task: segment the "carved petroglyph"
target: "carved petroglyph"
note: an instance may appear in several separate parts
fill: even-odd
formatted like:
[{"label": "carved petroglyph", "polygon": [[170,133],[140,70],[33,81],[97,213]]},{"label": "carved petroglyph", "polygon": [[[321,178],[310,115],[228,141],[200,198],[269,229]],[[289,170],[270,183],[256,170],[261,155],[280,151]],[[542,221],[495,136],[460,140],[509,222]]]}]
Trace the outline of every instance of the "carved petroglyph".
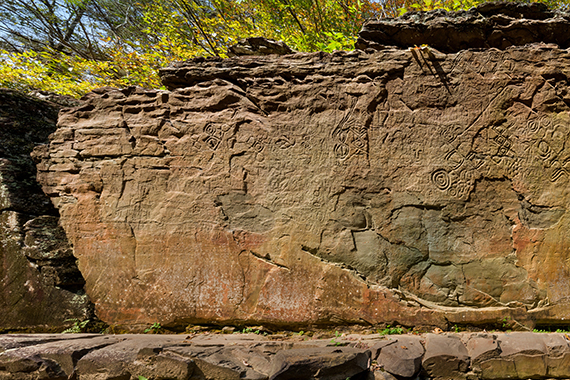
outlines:
[{"label": "carved petroglyph", "polygon": [[492,126],[490,130],[490,137],[497,146],[496,156],[503,156],[507,155],[512,146],[512,142],[510,138],[506,135],[506,131],[504,129],[494,126]]},{"label": "carved petroglyph", "polygon": [[431,178],[432,181],[439,190],[445,191],[449,189],[451,185],[451,180],[448,173],[443,169],[439,169],[432,173]]},{"label": "carved petroglyph", "polygon": [[276,145],[281,149],[286,149],[290,148],[294,146],[296,142],[295,138],[286,135],[282,135],[282,136],[276,139],[275,141],[275,145]]},{"label": "carved petroglyph", "polygon": [[228,125],[222,124],[208,123],[204,128],[204,132],[206,136],[202,139],[211,150],[216,150],[220,144],[223,138],[225,131],[226,133],[229,129]]},{"label": "carved petroglyph", "polygon": [[451,170],[455,170],[459,168],[463,165],[465,158],[459,153],[454,149],[449,152],[445,155],[445,159],[450,163],[452,167]]},{"label": "carved petroglyph", "polygon": [[354,101],[340,121],[333,130],[331,136],[334,142],[333,153],[340,161],[343,161],[354,155],[365,155],[368,159],[368,134],[367,127],[363,125],[355,115],[356,101]]},{"label": "carved petroglyph", "polygon": [[[445,165],[432,173],[431,181],[437,189],[442,190],[442,170],[447,173],[449,186],[445,190],[451,197],[462,198],[472,189],[476,179],[494,172],[513,178],[518,175],[523,177],[539,175],[543,180],[554,182],[565,179],[570,181],[570,150],[565,150],[570,132],[570,123],[556,114],[543,114],[538,117],[532,116],[526,119],[521,117],[508,117],[500,124],[495,124],[491,118],[487,121],[490,125],[480,128],[481,137],[476,145],[471,144],[472,149],[465,153],[468,148],[466,128],[462,129],[444,120],[438,132],[441,136],[443,145],[447,148],[443,154]],[[538,166],[544,169],[544,175],[536,171]],[[437,183],[433,178],[438,178]]]}]

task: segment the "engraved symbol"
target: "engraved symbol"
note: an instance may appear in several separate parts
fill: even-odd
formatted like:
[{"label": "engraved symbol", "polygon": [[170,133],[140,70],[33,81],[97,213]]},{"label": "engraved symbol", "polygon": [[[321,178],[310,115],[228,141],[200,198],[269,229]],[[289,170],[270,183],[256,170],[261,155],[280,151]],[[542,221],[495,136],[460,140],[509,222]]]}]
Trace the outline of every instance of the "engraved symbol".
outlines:
[{"label": "engraved symbol", "polygon": [[561,178],[562,176],[567,174],[566,171],[560,168],[557,168],[552,172],[550,180],[552,181],[550,182],[554,182]]},{"label": "engraved symbol", "polygon": [[204,127],[204,132],[208,134],[208,135],[215,136],[217,135],[219,131],[215,128],[213,124],[209,124]]},{"label": "engraved symbol", "polygon": [[499,146],[497,151],[497,155],[499,156],[503,156],[507,154],[512,145],[512,143],[508,137],[503,134],[503,130],[502,128],[500,129],[494,126],[492,128],[496,135],[493,139],[494,142]]},{"label": "engraved symbol", "polygon": [[263,143],[259,140],[257,139],[256,138],[251,146],[251,147],[255,152],[259,153],[263,151],[265,147]]},{"label": "engraved symbol", "polygon": [[343,160],[355,154],[361,154],[368,155],[368,137],[367,128],[359,123],[353,116],[356,105],[356,100],[354,102],[335,128],[332,131],[331,135],[335,143],[333,148],[333,152],[338,159]]},{"label": "engraved symbol", "polygon": [[423,153],[423,148],[419,147],[415,147],[417,148],[414,148],[414,158],[417,160],[419,160]]},{"label": "engraved symbol", "polygon": [[477,156],[478,155],[474,152],[472,151],[467,154],[466,158],[470,161],[472,166],[476,169],[480,168],[484,163],[484,160]]},{"label": "engraved symbol", "polygon": [[503,63],[504,68],[508,71],[513,71],[515,67],[515,62],[512,60],[504,60]]},{"label": "engraved symbol", "polygon": [[448,125],[444,127],[440,130],[440,134],[448,144],[452,142],[457,138],[457,134],[455,129],[453,125]]},{"label": "engraved symbol", "polygon": [[469,171],[465,170],[467,171],[462,171],[460,174],[460,179],[468,183],[472,180],[473,176],[473,173],[470,171]]},{"label": "engraved symbol", "polygon": [[337,127],[333,132],[332,136],[340,141],[340,142],[345,143],[347,142],[348,136],[348,130],[344,130]]},{"label": "engraved symbol", "polygon": [[508,153],[509,147],[505,146],[500,146],[498,150],[497,155],[502,156],[506,155]]},{"label": "engraved symbol", "polygon": [[540,126],[546,129],[550,127],[552,123],[552,119],[549,117],[545,115],[544,114],[541,118],[540,116]]},{"label": "engraved symbol", "polygon": [[290,138],[284,135],[283,135],[275,141],[276,145],[281,149],[286,149],[291,147],[295,145],[295,140],[294,138]]},{"label": "engraved symbol", "polygon": [[213,150],[217,149],[218,146],[220,142],[220,140],[212,136],[209,136],[204,139],[204,140],[206,144],[209,148]]},{"label": "engraved symbol", "polygon": [[464,161],[464,157],[459,153],[455,150],[451,150],[453,151],[448,152],[445,157],[446,160],[451,162],[453,166],[452,170],[456,170],[457,169],[462,165]]},{"label": "engraved symbol", "polygon": [[451,181],[448,172],[443,169],[439,169],[432,173],[431,178],[432,181],[437,188],[443,191],[449,189],[451,185]]},{"label": "engraved symbol", "polygon": [[498,145],[502,145],[506,140],[506,139],[507,138],[502,135],[497,135],[494,140],[495,140],[495,141]]},{"label": "engraved symbol", "polygon": [[453,197],[457,197],[458,193],[458,188],[456,186],[452,186],[454,187],[451,187],[448,191],[449,194]]},{"label": "engraved symbol", "polygon": [[538,154],[541,159],[546,160],[550,158],[552,151],[550,146],[546,141],[542,140],[537,144],[538,152]]},{"label": "engraved symbol", "polygon": [[528,128],[530,132],[535,133],[539,131],[540,126],[539,122],[535,119],[533,120],[529,120],[527,124],[527,128]]},{"label": "engraved symbol", "polygon": [[343,159],[347,157],[349,153],[349,149],[348,145],[342,143],[338,143],[334,146],[334,150],[333,148],[335,154],[339,159]]},{"label": "engraved symbol", "polygon": [[354,140],[354,145],[359,149],[364,149],[366,145],[365,140],[361,138],[358,138]]},{"label": "engraved symbol", "polygon": [[456,184],[453,184],[447,191],[450,196],[458,198],[462,197],[466,192],[467,191],[467,187],[460,183]]},{"label": "engraved symbol", "polygon": [[222,126],[214,124],[207,124],[204,128],[204,132],[207,136],[203,140],[210,149],[216,150],[222,140],[223,134],[223,129],[226,125]]},{"label": "engraved symbol", "polygon": [[551,174],[550,181],[554,182],[561,178],[563,175],[570,176],[570,158],[567,158],[564,162],[562,166],[560,164],[557,160],[553,163],[554,169]]}]

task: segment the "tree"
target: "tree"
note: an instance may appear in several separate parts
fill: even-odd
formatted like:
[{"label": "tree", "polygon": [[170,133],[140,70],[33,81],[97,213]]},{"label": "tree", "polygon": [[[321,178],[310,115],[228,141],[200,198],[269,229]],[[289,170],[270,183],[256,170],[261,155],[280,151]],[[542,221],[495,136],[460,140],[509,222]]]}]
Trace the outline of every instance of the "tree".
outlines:
[{"label": "tree", "polygon": [[102,56],[97,44],[92,41],[93,35],[89,24],[84,23],[84,17],[92,0],[4,0],[0,5],[0,28],[2,44],[5,49],[13,52],[38,51],[51,50],[67,54],[75,54],[87,58],[96,59]]},{"label": "tree", "polygon": [[[43,89],[78,96],[95,87],[105,85],[119,87],[134,85],[160,87],[157,69],[177,60],[183,60],[197,56],[225,56],[227,47],[245,37],[260,36],[283,41],[297,51],[328,51],[353,49],[356,36],[366,18],[374,17],[392,17],[409,10],[429,10],[437,8],[452,10],[465,9],[485,1],[483,0],[357,0],[2,0],[0,8],[0,86],[23,89]],[[568,7],[568,0],[539,0],[553,7]]]}]

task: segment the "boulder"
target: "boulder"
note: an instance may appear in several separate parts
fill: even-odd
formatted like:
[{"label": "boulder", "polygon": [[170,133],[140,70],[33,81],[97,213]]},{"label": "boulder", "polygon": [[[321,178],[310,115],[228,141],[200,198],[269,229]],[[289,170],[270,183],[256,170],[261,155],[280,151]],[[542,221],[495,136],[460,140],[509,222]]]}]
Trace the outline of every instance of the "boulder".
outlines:
[{"label": "boulder", "polygon": [[566,378],[570,378],[570,347],[568,337],[566,334],[548,334],[543,338],[548,351],[548,355],[546,359],[547,369],[547,374],[549,377]]},{"label": "boulder", "polygon": [[[122,335],[70,334],[30,336],[14,335],[0,337],[0,380],[67,380],[133,380],[141,376],[153,380],[239,380],[297,379],[384,380],[428,378],[433,379],[537,379],[568,378],[569,358],[567,341],[564,334],[522,334],[450,333],[446,334],[406,335],[386,337],[365,335],[354,336],[370,342],[381,351],[377,361],[372,358],[370,350],[345,346],[325,346],[331,341],[327,338],[300,341],[294,337],[271,337],[277,341],[261,337],[255,339],[247,334],[221,335]],[[501,343],[505,348],[504,357],[500,351]]]},{"label": "boulder", "polygon": [[190,360],[182,359],[168,353],[162,354],[163,348],[177,344],[184,344],[184,338],[177,336],[141,336],[123,335],[117,343],[90,351],[77,361],[75,374],[82,380],[129,379],[133,376],[143,376],[150,378],[159,374],[168,374],[173,378],[185,379],[192,374],[193,365]]},{"label": "boulder", "polygon": [[108,346],[118,342],[122,339],[111,336],[92,335],[79,339],[74,339],[50,342],[21,348],[14,350],[7,350],[0,354],[0,368],[11,374],[22,373],[32,377],[40,376],[41,378],[56,379],[62,378],[66,379],[75,376],[75,370],[78,360],[90,351]]},{"label": "boulder", "polygon": [[[171,353],[180,356],[190,358],[195,365],[194,374],[198,378],[226,380],[242,379],[253,380],[264,380],[268,378],[267,374],[270,366],[268,357],[255,352],[248,352],[246,347],[225,348],[222,346],[211,346],[201,347],[191,346],[189,347],[174,347],[166,350],[166,353]],[[257,372],[260,368],[264,373]],[[247,360],[250,359],[251,363]]]},{"label": "boulder", "polygon": [[481,362],[474,368],[476,372],[480,372],[481,379],[489,379],[516,378],[520,379],[545,377],[547,373],[547,356],[548,350],[544,340],[544,336],[540,334],[526,333],[497,334],[497,342],[500,348],[501,352],[500,356],[487,360]]},{"label": "boulder", "polygon": [[[226,59],[200,58],[176,63],[159,71],[166,90],[102,89],[85,97],[83,106],[63,111],[49,147],[35,150],[39,181],[60,212],[60,223],[71,242],[99,318],[111,324],[154,323],[181,330],[193,323],[278,326],[398,323],[405,326],[496,325],[504,321],[518,330],[562,320],[568,314],[570,199],[570,91],[567,80],[570,61],[569,51],[543,42],[539,34],[536,40],[521,39],[490,49],[445,50],[434,47],[372,49],[332,53],[299,53],[280,56],[245,56]],[[472,19],[500,27],[502,17],[517,29],[522,19],[542,21],[559,31],[566,21],[535,4],[480,8],[474,13],[445,14],[467,29]],[[406,16],[438,19],[442,12]],[[377,39],[367,31],[376,21],[366,25],[361,38]],[[407,28],[396,26],[405,36]]]},{"label": "boulder", "polygon": [[237,44],[230,46],[228,50],[228,56],[243,56],[252,55],[256,56],[265,55],[285,55],[294,53],[294,51],[282,41],[276,41],[261,37],[252,37],[240,40]]},{"label": "boulder", "polygon": [[501,352],[500,348],[495,335],[489,334],[474,334],[467,337],[465,345],[472,364],[475,365],[483,361],[499,356]]}]

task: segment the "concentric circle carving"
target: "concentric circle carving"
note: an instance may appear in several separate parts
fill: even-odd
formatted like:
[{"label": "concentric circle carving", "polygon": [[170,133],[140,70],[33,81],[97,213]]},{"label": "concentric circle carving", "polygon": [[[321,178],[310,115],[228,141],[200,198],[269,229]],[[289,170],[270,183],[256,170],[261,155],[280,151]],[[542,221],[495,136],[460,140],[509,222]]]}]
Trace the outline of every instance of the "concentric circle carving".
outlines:
[{"label": "concentric circle carving", "polygon": [[437,188],[443,191],[444,191],[450,188],[451,184],[451,180],[448,173],[443,169],[439,169],[432,173],[431,178],[432,181]]}]

